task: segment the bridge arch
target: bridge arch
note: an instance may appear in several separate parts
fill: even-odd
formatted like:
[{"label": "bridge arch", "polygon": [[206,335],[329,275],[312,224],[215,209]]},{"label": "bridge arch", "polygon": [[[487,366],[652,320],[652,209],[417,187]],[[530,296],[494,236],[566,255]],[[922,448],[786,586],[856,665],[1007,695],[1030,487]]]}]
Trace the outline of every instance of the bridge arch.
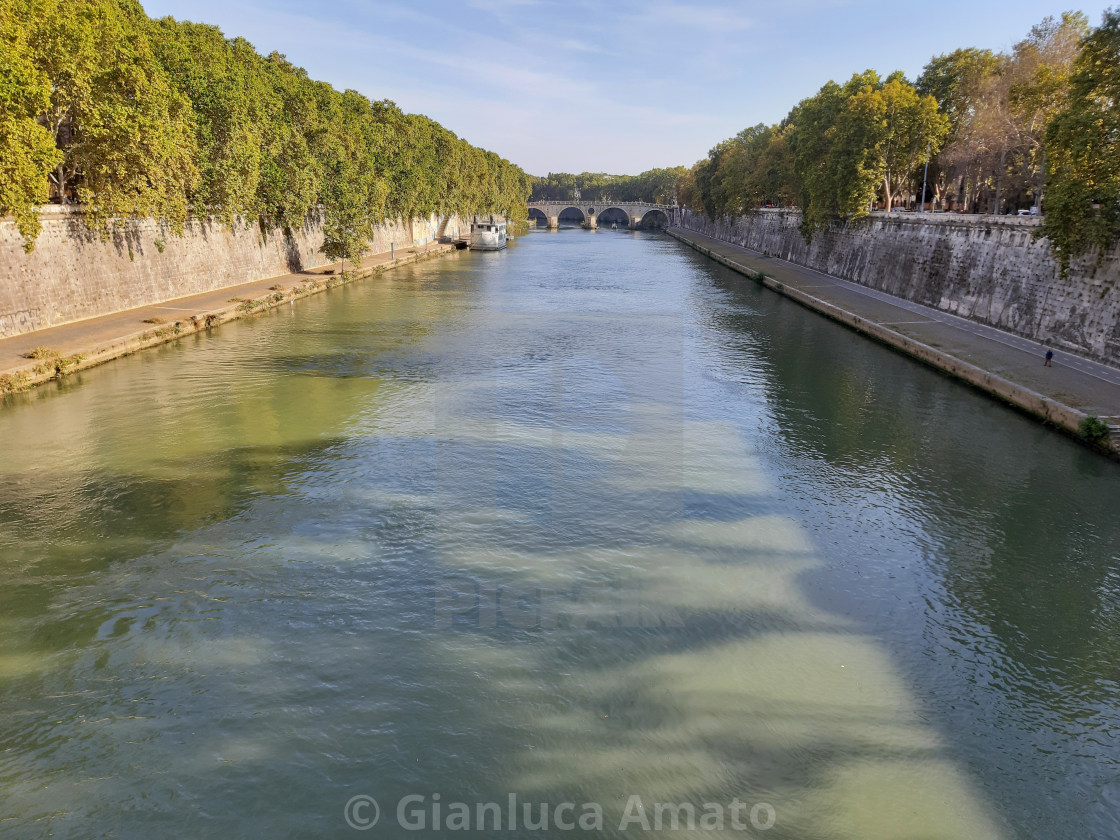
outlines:
[{"label": "bridge arch", "polygon": [[564,207],[557,213],[558,221],[571,221],[584,222],[587,218],[585,211],[577,205],[572,204]]},{"label": "bridge arch", "polygon": [[599,210],[596,217],[597,221],[600,226],[615,223],[629,227],[631,220],[631,216],[629,212],[619,207],[611,205]]},{"label": "bridge arch", "polygon": [[535,207],[528,207],[528,214],[529,220],[537,226],[548,226],[548,217],[546,213],[540,209]]},{"label": "bridge arch", "polygon": [[669,227],[669,217],[663,210],[656,208],[647,211],[641,218],[641,228],[648,229],[654,228],[659,229],[663,229]]}]

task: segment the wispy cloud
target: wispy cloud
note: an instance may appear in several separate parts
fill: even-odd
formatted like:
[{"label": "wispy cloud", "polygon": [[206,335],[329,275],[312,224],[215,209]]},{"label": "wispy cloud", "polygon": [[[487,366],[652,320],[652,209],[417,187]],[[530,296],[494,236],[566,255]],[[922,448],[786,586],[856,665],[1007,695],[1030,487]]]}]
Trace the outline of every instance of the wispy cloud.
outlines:
[{"label": "wispy cloud", "polygon": [[649,5],[643,12],[643,16],[656,23],[677,27],[686,27],[716,34],[728,34],[752,28],[752,21],[738,9],[711,5],[665,3]]},{"label": "wispy cloud", "polygon": [[594,44],[579,40],[569,38],[560,40],[558,44],[559,49],[571,52],[577,52],[593,54],[609,54],[609,51],[599,45]]},{"label": "wispy cloud", "polygon": [[502,24],[508,26],[514,25],[515,21],[528,10],[542,6],[542,0],[468,0],[467,7],[476,11],[487,13],[495,17]]}]

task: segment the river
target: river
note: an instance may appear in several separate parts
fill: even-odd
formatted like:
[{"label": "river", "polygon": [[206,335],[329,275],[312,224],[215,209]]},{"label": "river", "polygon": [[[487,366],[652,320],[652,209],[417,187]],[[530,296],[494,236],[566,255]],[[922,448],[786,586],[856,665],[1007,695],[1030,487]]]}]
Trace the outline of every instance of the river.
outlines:
[{"label": "river", "polygon": [[771,293],[657,233],[535,231],[501,254],[463,254],[396,270],[7,399],[0,422],[0,836],[18,838],[283,838],[432,836],[464,824],[466,836],[646,836],[679,820],[674,836],[798,838],[1113,838],[1120,828],[1120,468],[995,402]]}]

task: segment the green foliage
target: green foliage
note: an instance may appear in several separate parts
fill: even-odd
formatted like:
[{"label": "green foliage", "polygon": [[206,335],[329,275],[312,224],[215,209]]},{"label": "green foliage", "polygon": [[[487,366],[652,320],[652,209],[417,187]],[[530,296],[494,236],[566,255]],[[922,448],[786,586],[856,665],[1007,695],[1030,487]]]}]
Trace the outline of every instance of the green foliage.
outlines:
[{"label": "green foliage", "polygon": [[354,176],[343,161],[337,161],[329,169],[324,180],[324,243],[321,250],[331,261],[344,260],[358,263],[367,247],[366,233],[370,228],[371,221],[368,215],[368,206],[357,191],[349,188]]},{"label": "green foliage", "polygon": [[72,192],[85,206],[87,223],[105,232],[112,222],[125,218],[158,217],[179,231],[186,217],[188,194],[197,179],[189,102],[170,86],[156,61],[148,36],[149,22],[139,5],[131,0],[30,0],[32,24],[29,40],[31,61],[48,77],[52,89],[48,106],[38,119],[49,129],[64,160],[50,174],[57,192],[64,197]]},{"label": "green foliage", "polygon": [[1079,423],[1079,432],[1083,438],[1092,442],[1103,442],[1109,435],[1109,428],[1106,423],[1094,416],[1088,416],[1081,419]]},{"label": "green foliage", "polygon": [[267,78],[265,64],[245,39],[226,40],[218,28],[165,18],[152,24],[152,37],[160,61],[172,84],[190,100],[194,118],[192,127],[197,153],[199,180],[191,194],[192,208],[198,215],[212,214],[231,226],[238,216],[256,217],[262,210],[257,194],[260,185],[262,157],[269,151],[266,134],[273,115],[280,110],[280,103]]},{"label": "green foliage", "polygon": [[32,28],[31,9],[24,0],[0,0],[0,215],[13,215],[25,243],[26,250],[30,251],[40,228],[36,206],[46,200],[48,195],[46,173],[60,162],[61,158],[49,133],[35,118],[48,108],[51,92],[50,81],[31,59],[28,39]]},{"label": "green foliage", "polygon": [[1046,187],[1046,161],[1043,144],[1047,124],[1068,99],[1070,70],[1088,28],[1087,19],[1079,13],[1067,12],[1057,19],[1049,17],[1031,29],[1026,38],[1016,44],[1009,55],[977,50],[960,50],[933,60],[919,79],[919,89],[937,96],[949,121],[949,134],[943,150],[930,168],[935,195],[951,199],[963,209],[999,213],[1030,203],[1040,208]]},{"label": "green foliage", "polygon": [[781,127],[759,124],[741,132],[722,146],[721,159],[715,166],[710,183],[711,195],[708,202],[728,213],[743,213],[765,204],[788,205],[793,202],[792,172],[786,140],[788,132]]},{"label": "green foliage", "polygon": [[1000,57],[986,49],[965,48],[935,57],[927,64],[915,85],[917,92],[924,96],[932,96],[939,104],[941,112],[948,118],[950,135],[957,132],[972,106],[975,93],[982,79],[997,72],[1001,65]]},{"label": "green foliage", "polygon": [[876,90],[881,84],[877,75],[871,70],[853,76],[843,87],[830,81],[813,97],[802,101],[786,119],[791,125],[790,142],[794,166],[797,199],[802,211],[802,227],[807,236],[835,218],[857,218],[865,214],[873,197],[878,174],[869,163],[870,149],[866,147],[871,138],[861,136],[867,129],[850,102],[861,91]]},{"label": "green foliage", "polygon": [[830,81],[815,95],[799,103],[779,126],[757,125],[718,145],[677,184],[683,201],[713,217],[748,212],[760,206],[799,204],[806,236],[837,218],[860,218],[881,191],[885,205],[911,180],[914,170],[940,148],[949,123],[932,96],[920,94],[897,73],[882,82],[872,70],[854,76],[844,86]]},{"label": "green foliage", "polygon": [[932,96],[920,94],[897,73],[883,81],[871,70],[854,76],[843,86],[830,81],[817,94],[800,102],[779,126],[756,125],[717,146],[677,182],[681,201],[712,217],[749,212],[761,206],[800,206],[805,236],[836,218],[861,218],[881,190],[886,205],[911,180],[914,170],[938,150],[947,130],[947,121]]},{"label": "green foliage", "polygon": [[1045,149],[1049,167],[1046,221],[1040,233],[1048,238],[1064,272],[1073,258],[1095,247],[1100,255],[1113,242],[1120,228],[1120,8],[1106,13],[1102,25],[1086,38],[1080,55],[1073,64],[1069,103],[1056,114],[1046,130]]},{"label": "green foliage", "polygon": [[849,100],[845,124],[851,124],[849,135],[853,148],[862,152],[859,168],[861,172],[872,173],[882,183],[885,206],[891,206],[893,198],[900,193],[918,166],[939,150],[948,130],[949,119],[939,111],[937,101],[930,95],[923,96],[899,76],[891,76],[883,86],[863,88]]},{"label": "green foliage", "polygon": [[1095,247],[1102,254],[1120,232],[1120,8],[1106,13],[1100,27],[1091,31],[1084,15],[1072,11],[1042,21],[1006,55],[978,49],[959,49],[931,59],[913,86],[899,72],[882,79],[869,70],[841,84],[832,81],[794,107],[778,126],[756,125],[719,144],[677,180],[680,202],[711,217],[744,214],[765,206],[798,206],[805,237],[836,219],[858,219],[876,204],[890,208],[899,195],[928,199],[919,192],[926,183],[934,201],[965,211],[1011,212],[1030,203],[1039,208],[1046,193],[1046,223],[1039,233],[1048,237],[1065,271],[1071,258]]},{"label": "green foliage", "polygon": [[299,227],[321,208],[327,236],[324,251],[336,258],[357,259],[367,247],[373,226],[385,220],[432,214],[502,213],[514,220],[524,217],[529,178],[518,168],[490,152],[475,148],[424,116],[406,115],[391,102],[374,103],[354,91],[338,92],[276,54],[261,57],[244,38],[228,39],[215,27],[169,19],[149,20],[135,0],[0,0],[0,212],[14,214],[29,249],[38,233],[37,206],[47,199],[48,183],[56,197],[81,202],[86,222],[103,233],[131,218],[155,217],[180,234],[188,213],[219,218],[226,226]]}]

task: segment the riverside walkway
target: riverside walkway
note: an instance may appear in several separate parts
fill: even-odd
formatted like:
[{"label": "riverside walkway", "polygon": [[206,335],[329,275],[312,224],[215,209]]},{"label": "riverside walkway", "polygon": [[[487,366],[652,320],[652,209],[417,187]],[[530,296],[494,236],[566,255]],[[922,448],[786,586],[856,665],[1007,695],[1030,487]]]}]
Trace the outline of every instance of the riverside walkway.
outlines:
[{"label": "riverside walkway", "polygon": [[[67,372],[84,369],[197,331],[291,301],[330,287],[341,264],[337,263],[220,289],[0,339],[0,376],[21,376],[23,386],[38,384],[54,378],[53,372],[35,372],[36,362],[25,355],[34,348],[48,348],[61,357],[84,356]],[[360,267],[350,273],[350,279],[358,279],[394,267],[453,250],[452,244],[429,243],[423,246],[415,246],[364,256]]]},{"label": "riverside walkway", "polygon": [[[1036,414],[1044,413],[953,368],[955,359],[1055,403],[1073,410],[1073,414],[1098,416],[1113,426],[1113,440],[1117,437],[1116,425],[1120,423],[1120,370],[1057,350],[1052,367],[1043,366],[1046,345],[922,305],[682,228],[672,228],[670,234],[736,270],[752,273],[761,272],[773,281],[766,284],[803,303],[878,338]],[[929,352],[913,352],[905,338],[916,343]],[[1074,431],[1054,414],[1044,418]],[[903,341],[895,341],[890,334],[902,337]]]}]

